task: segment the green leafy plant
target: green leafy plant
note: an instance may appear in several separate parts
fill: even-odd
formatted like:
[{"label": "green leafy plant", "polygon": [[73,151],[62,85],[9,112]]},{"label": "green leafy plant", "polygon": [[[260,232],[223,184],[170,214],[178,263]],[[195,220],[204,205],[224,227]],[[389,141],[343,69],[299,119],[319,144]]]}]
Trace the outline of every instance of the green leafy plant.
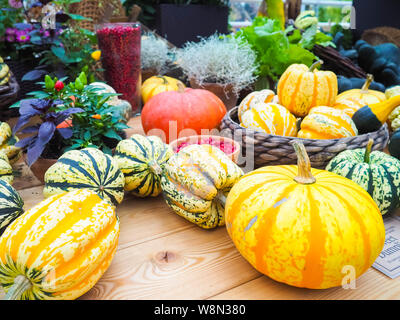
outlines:
[{"label": "green leafy plant", "polygon": [[[101,88],[91,85],[86,74],[83,70],[75,80],[65,84],[66,78],[59,79],[46,75],[44,81],[39,83],[43,85],[43,91],[37,91],[29,93],[32,98],[22,100],[12,107],[20,107],[21,116],[15,129],[25,133],[33,133],[33,129],[37,131],[43,124],[43,118],[47,123],[51,123],[52,135],[46,140],[40,139],[40,135],[36,138],[29,138],[23,141],[22,147],[32,148],[37,145],[41,146],[33,149],[35,153],[30,158],[30,164],[34,163],[43,151],[50,150],[49,152],[58,156],[67,151],[89,147],[97,148],[108,154],[112,153],[111,149],[123,138],[123,129],[130,128],[122,120],[120,113],[115,112],[115,107],[108,104],[109,99],[119,94],[100,92]],[[40,117],[39,123],[35,124],[30,123],[31,127],[23,128],[29,121],[31,117],[42,113],[47,117]],[[37,144],[37,140],[44,143]]]},{"label": "green leafy plant", "polygon": [[312,25],[306,29],[303,33],[298,29],[294,29],[293,27],[289,27],[286,31],[288,34],[293,31],[293,33],[288,37],[291,44],[297,44],[308,50],[312,50],[315,45],[328,46],[336,47],[331,36],[321,31],[317,25]]},{"label": "green leafy plant", "polygon": [[275,82],[291,64],[300,63],[310,66],[316,58],[314,54],[308,50],[300,43],[303,39],[299,39],[295,42],[293,37],[291,42],[287,34],[294,29],[281,30],[280,22],[264,17],[256,17],[253,21],[252,25],[241,29],[234,36],[241,41],[247,42],[255,52],[259,66],[255,73],[261,82],[268,77]]}]

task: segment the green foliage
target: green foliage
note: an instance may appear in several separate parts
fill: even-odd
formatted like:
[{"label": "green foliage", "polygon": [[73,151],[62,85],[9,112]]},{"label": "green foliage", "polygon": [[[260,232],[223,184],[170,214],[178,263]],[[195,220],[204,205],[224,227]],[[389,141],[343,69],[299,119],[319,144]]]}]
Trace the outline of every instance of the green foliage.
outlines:
[{"label": "green foliage", "polygon": [[353,48],[353,34],[351,29],[344,29],[340,24],[336,24],[332,26],[330,32],[331,33],[333,38],[335,38],[335,37],[338,32],[342,32],[344,35],[342,42],[342,45],[345,50],[349,50]]},{"label": "green foliage", "polygon": [[29,93],[32,98],[59,101],[63,103],[56,106],[55,112],[60,112],[72,108],[82,108],[84,112],[71,114],[72,125],[68,128],[72,131],[72,138],[63,140],[64,146],[64,152],[75,149],[79,149],[89,147],[94,147],[99,149],[108,154],[111,154],[111,150],[107,144],[107,139],[122,140],[119,134],[121,131],[130,127],[122,122],[122,116],[115,113],[115,107],[107,103],[109,99],[119,94],[99,92],[101,88],[90,85],[91,80],[88,80],[87,67],[74,80],[66,84],[62,90],[58,90],[54,87],[57,81],[66,82],[66,78],[59,79],[46,75],[43,84],[43,91],[37,91]]},{"label": "green foliage", "polygon": [[300,43],[302,41],[297,33],[298,40],[294,41],[295,35],[291,42],[286,34],[294,29],[281,30],[279,21],[274,20],[263,17],[256,17],[253,21],[252,25],[238,31],[235,36],[238,39],[248,42],[256,54],[259,67],[256,73],[259,77],[263,78],[268,77],[276,81],[291,64],[298,63],[302,63],[311,66],[315,58],[314,54],[303,47]]},{"label": "green foliage", "polygon": [[312,50],[315,45],[330,46],[336,47],[332,41],[332,37],[319,30],[318,25],[312,25],[306,29],[303,33],[298,29],[293,29],[293,27],[289,27],[286,31],[288,33],[292,31],[294,32],[288,37],[290,42],[290,43],[299,45],[304,48],[308,50]]}]

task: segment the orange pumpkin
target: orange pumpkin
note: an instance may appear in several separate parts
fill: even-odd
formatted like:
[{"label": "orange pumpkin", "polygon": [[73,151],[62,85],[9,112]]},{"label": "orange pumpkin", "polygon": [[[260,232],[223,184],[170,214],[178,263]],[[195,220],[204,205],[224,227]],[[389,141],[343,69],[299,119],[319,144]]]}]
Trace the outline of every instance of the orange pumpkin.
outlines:
[{"label": "orange pumpkin", "polygon": [[249,94],[243,99],[238,108],[238,115],[240,123],[242,120],[242,115],[248,110],[255,106],[256,106],[261,103],[267,103],[274,102],[278,103],[278,98],[275,93],[271,90],[267,89],[259,91],[257,91],[253,92]]},{"label": "orange pumpkin", "polygon": [[289,110],[293,114],[299,117],[303,117],[307,115],[310,109],[317,106],[332,106],[335,102],[338,91],[337,77],[333,72],[327,71],[319,71],[315,69],[324,62],[318,61],[309,68],[305,65],[301,64],[294,64],[289,67],[280,78],[278,85],[278,92],[279,102]]},{"label": "orange pumpkin", "polygon": [[304,118],[301,124],[301,129],[298,134],[298,138],[311,139],[335,139],[353,136],[357,136],[358,132],[356,126],[352,120],[344,111],[329,107],[322,106],[311,109],[309,115]]},{"label": "orange pumpkin", "polygon": [[364,101],[364,105],[367,105],[374,104],[382,102],[386,100],[386,97],[384,93],[379,91],[369,89],[369,87],[373,80],[373,75],[369,74],[368,75],[366,81],[364,85],[361,89],[353,89],[346,91],[342,93],[337,96],[337,100],[341,100],[350,98],[354,98],[361,99]]},{"label": "orange pumpkin", "polygon": [[297,121],[296,117],[291,114],[286,108],[278,104],[272,103],[261,103],[244,112],[242,116],[242,121],[241,125],[246,128],[249,128],[255,130],[260,130],[266,133],[275,135],[286,136],[291,136],[295,137],[297,134]]},{"label": "orange pumpkin", "polygon": [[356,111],[366,105],[365,101],[362,99],[355,97],[346,97],[348,98],[337,99],[333,107],[333,108],[341,110],[345,112],[348,116],[352,117]]},{"label": "orange pumpkin", "polygon": [[174,140],[180,136],[185,136],[196,134],[201,134],[202,129],[210,130],[218,126],[226,113],[226,108],[223,102],[216,95],[209,91],[202,89],[181,88],[177,91],[169,91],[160,93],[148,101],[144,106],[141,115],[142,126],[146,134],[151,130],[151,134],[164,138],[168,142]]},{"label": "orange pumpkin", "polygon": [[148,101],[154,96],[162,92],[169,91],[178,91],[179,86],[186,87],[180,80],[170,77],[166,76],[154,76],[149,78],[142,84],[141,91],[142,98],[144,105]]},{"label": "orange pumpkin", "polygon": [[385,230],[381,213],[371,196],[359,185],[348,179],[324,170],[311,169],[309,159],[302,144],[295,142],[298,159],[298,166],[288,165],[264,167],[243,176],[232,188],[227,198],[225,209],[225,220],[228,233],[241,255],[257,270],[273,279],[293,286],[315,289],[321,289],[340,286],[349,272],[353,271],[356,278],[362,275],[373,263],[383,248],[385,237]]}]

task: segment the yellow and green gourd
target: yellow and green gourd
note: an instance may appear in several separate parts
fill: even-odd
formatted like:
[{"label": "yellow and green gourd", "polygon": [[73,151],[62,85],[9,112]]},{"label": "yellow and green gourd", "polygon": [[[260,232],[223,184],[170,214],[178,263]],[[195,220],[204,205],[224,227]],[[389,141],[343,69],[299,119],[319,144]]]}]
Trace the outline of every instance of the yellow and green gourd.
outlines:
[{"label": "yellow and green gourd", "polygon": [[108,202],[101,199],[98,194],[88,189],[83,189],[56,195],[46,199],[27,211],[7,227],[4,233],[0,238],[0,283],[6,293],[5,300],[71,300],[79,297],[91,289],[102,276],[110,265],[117,248],[120,229],[118,217],[115,212],[115,207]]},{"label": "yellow and green gourd", "polygon": [[161,180],[161,184],[164,197],[168,205],[179,215],[193,223],[205,229],[210,229],[225,225],[225,200],[230,190],[233,186],[243,174],[243,171],[219,149],[213,146],[212,145],[191,145],[184,148],[172,156],[166,165]]},{"label": "yellow and green gourd", "polygon": [[12,164],[19,160],[22,154],[22,149],[15,146],[15,143],[19,141],[18,137],[14,135],[13,134],[10,126],[5,122],[0,122],[0,152],[4,152],[7,155],[9,163]]},{"label": "yellow and green gourd", "polygon": [[[390,125],[393,131],[400,129],[400,103],[390,114],[388,120],[389,118]],[[385,91],[386,98],[389,99],[393,97],[398,96],[400,95],[400,86],[393,86],[395,87],[390,88]]]},{"label": "yellow and green gourd", "polygon": [[393,157],[385,153],[378,151],[371,152],[373,141],[372,138],[365,149],[346,150],[331,160],[326,169],[327,170],[347,178],[357,183],[370,194],[378,206],[382,214],[390,213],[400,206],[400,161]]},{"label": "yellow and green gourd", "polygon": [[318,24],[318,18],[317,18],[314,10],[307,10],[302,12],[301,12],[296,19],[294,24],[296,28],[304,30],[314,25]]},{"label": "yellow and green gourd", "polygon": [[9,183],[11,185],[14,179],[12,166],[11,166],[5,153],[0,151],[0,179],[5,181]]},{"label": "yellow and green gourd", "polygon": [[159,137],[153,136],[143,136],[138,134],[134,134],[130,138],[119,142],[115,151],[114,157],[125,178],[125,190],[132,193],[137,196],[143,197],[152,196],[158,196],[161,192],[160,177],[164,167],[168,160],[174,153],[171,147],[163,142]]},{"label": "yellow and green gourd", "polygon": [[0,235],[2,234],[7,226],[24,212],[23,208],[24,204],[23,200],[18,193],[9,183],[4,180],[0,179]]},{"label": "yellow and green gourd", "polygon": [[10,70],[8,66],[4,61],[2,57],[0,57],[0,86],[6,85],[8,83],[11,76]]},{"label": "yellow and green gourd", "polygon": [[114,205],[121,203],[124,196],[124,178],[123,173],[119,170],[117,162],[110,156],[95,148],[87,148],[80,150],[75,150],[69,151],[62,155],[56,163],[49,168],[45,174],[44,181],[45,179],[44,196],[46,197],[78,189],[86,188],[94,191],[101,197]]}]

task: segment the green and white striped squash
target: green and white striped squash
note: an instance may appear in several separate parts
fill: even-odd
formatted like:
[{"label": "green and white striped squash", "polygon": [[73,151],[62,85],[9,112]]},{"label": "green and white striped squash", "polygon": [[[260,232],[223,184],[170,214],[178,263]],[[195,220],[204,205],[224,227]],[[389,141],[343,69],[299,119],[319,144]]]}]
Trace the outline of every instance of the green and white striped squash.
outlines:
[{"label": "green and white striped squash", "polygon": [[383,215],[392,211],[399,207],[400,203],[400,161],[393,157],[385,153],[378,151],[371,152],[373,140],[370,140],[366,149],[362,149],[348,150],[341,153],[330,161],[326,169],[327,170],[352,180],[365,189],[372,197],[378,206]]},{"label": "green and white striped squash", "polygon": [[15,146],[15,143],[19,141],[18,137],[14,136],[12,132],[11,128],[8,123],[4,122],[0,122],[0,152],[4,152],[7,155],[9,163],[12,164],[19,160],[22,154],[22,149]]},{"label": "green and white striped squash", "polygon": [[12,166],[11,166],[9,162],[6,154],[0,151],[0,179],[6,181],[7,183],[12,184],[14,179]]},{"label": "green and white striped squash", "polygon": [[160,176],[166,163],[174,153],[171,147],[163,142],[159,137],[153,136],[143,136],[138,134],[134,134],[128,139],[120,141],[115,150],[114,158],[125,177],[125,190],[137,196],[144,197],[151,196],[155,197],[161,193]]},{"label": "green and white striped squash", "polygon": [[0,179],[0,235],[2,234],[6,227],[24,212],[23,208],[24,204],[23,200],[18,193],[10,184],[5,181]]},{"label": "green and white striped squash", "polygon": [[162,175],[161,182],[164,197],[168,205],[179,215],[202,228],[209,229],[225,225],[225,203],[227,195],[233,186],[239,179],[243,175],[243,171],[223,152],[214,146],[204,144],[202,145],[190,145],[181,149],[178,153],[171,157],[166,165]]},{"label": "green and white striped squash", "polygon": [[78,189],[86,188],[94,191],[102,198],[108,201],[114,205],[121,203],[124,196],[124,177],[115,160],[110,156],[95,148],[84,148],[86,149],[68,151],[59,158],[57,162],[48,169],[45,174],[45,185],[43,193],[46,198],[53,195]]}]

